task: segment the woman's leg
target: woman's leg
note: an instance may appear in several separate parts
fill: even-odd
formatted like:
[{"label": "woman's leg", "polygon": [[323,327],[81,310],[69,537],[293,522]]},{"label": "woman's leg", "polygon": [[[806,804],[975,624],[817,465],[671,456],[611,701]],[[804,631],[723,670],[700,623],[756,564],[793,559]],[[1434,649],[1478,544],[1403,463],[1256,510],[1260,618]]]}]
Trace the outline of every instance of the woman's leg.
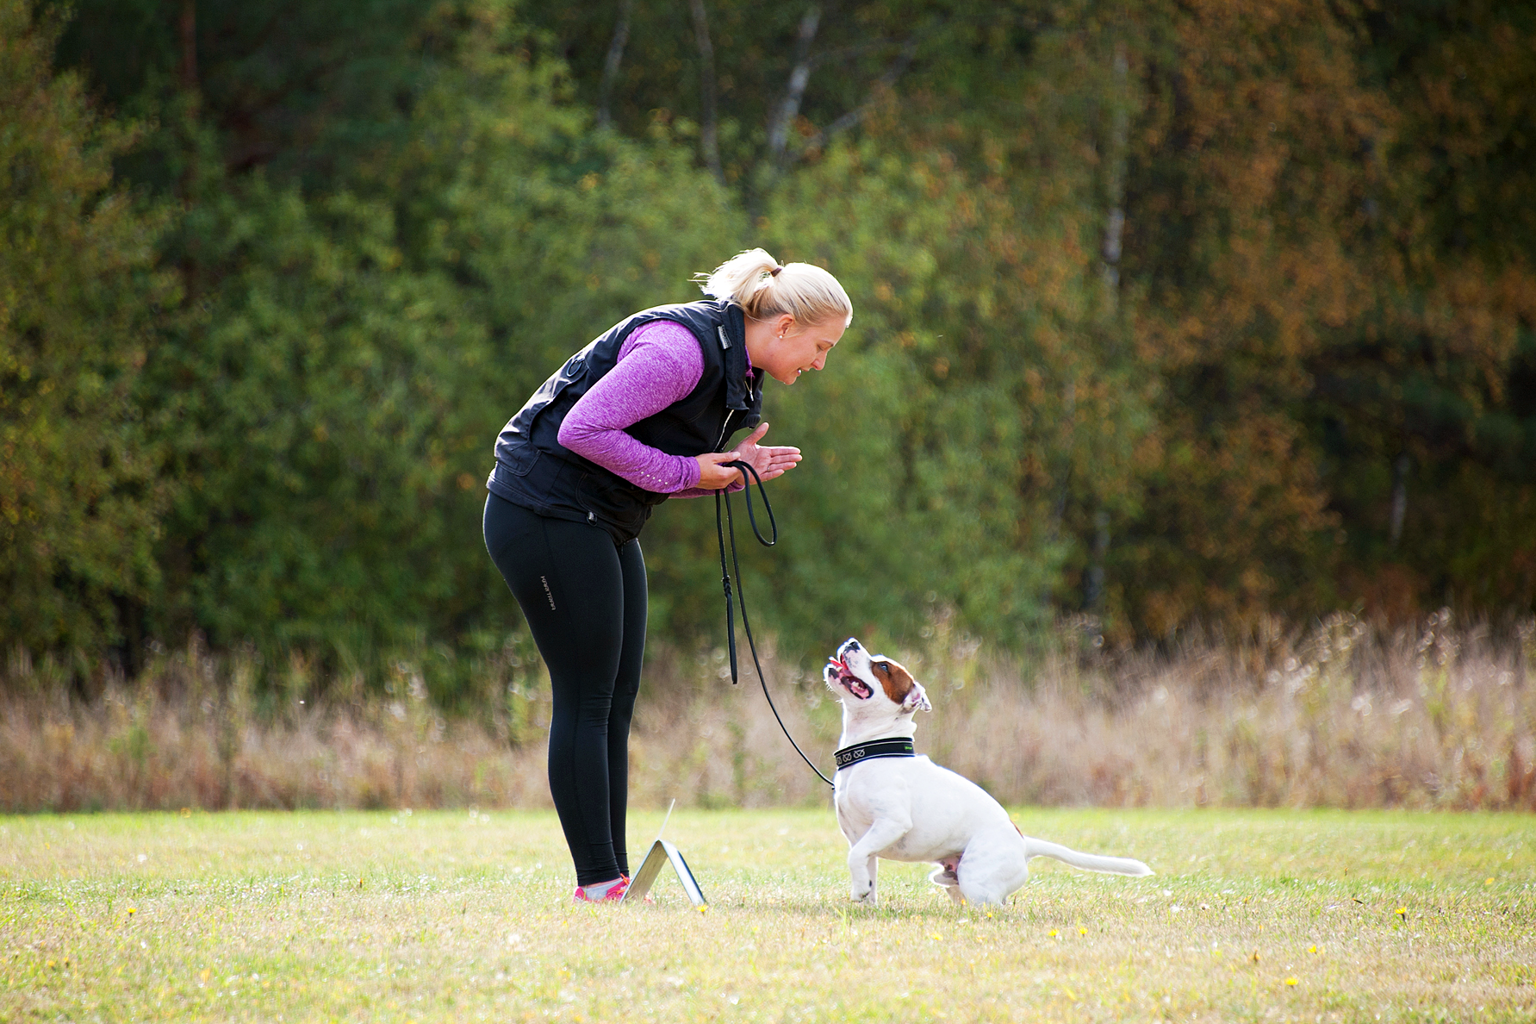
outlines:
[{"label": "woman's leg", "polygon": [[[610,727],[626,642],[626,574],[618,551],[608,533],[595,526],[546,518],[492,495],[487,500],[484,528],[488,550],[522,608],[551,677],[553,702],[548,761],[551,792],[576,868],[578,885],[590,885],[614,879],[621,873],[614,842]],[[619,700],[627,724],[639,678]],[[620,744],[620,761],[628,759]]]},{"label": "woman's leg", "polygon": [[618,553],[622,571],[624,600],[623,613],[623,636],[617,677],[608,724],[608,754],[610,825],[617,863],[622,874],[629,875],[626,844],[628,740],[633,710],[640,683],[647,621],[647,576],[640,544],[637,538],[620,547]]}]

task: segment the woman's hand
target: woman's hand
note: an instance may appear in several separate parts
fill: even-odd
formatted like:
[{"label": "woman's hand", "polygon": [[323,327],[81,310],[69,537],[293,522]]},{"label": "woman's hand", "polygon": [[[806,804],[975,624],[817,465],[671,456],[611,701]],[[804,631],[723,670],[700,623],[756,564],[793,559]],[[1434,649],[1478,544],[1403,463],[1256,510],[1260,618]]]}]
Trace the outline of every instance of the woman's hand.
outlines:
[{"label": "woman's hand", "polygon": [[762,446],[757,443],[770,427],[765,421],[733,449],[722,453],[707,453],[696,457],[700,470],[699,489],[719,490],[740,482],[748,475],[738,468],[725,467],[724,463],[738,460],[750,464],[764,482],[781,475],[800,461],[802,456],[799,448],[788,446]]}]

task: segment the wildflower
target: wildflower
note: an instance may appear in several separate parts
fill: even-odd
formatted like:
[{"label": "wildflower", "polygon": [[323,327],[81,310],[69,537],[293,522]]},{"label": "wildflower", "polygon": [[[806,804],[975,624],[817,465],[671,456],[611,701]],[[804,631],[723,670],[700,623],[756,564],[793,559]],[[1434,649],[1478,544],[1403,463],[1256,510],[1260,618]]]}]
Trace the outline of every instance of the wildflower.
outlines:
[{"label": "wildflower", "polygon": [[127,909],[127,914],[131,916],[136,914],[136,908],[131,907]]},{"label": "wildflower", "polygon": [[1047,933],[1047,937],[1058,937],[1058,929],[1052,929]]},{"label": "wildflower", "polygon": [[1495,880],[1492,876],[1485,879],[1485,885],[1493,885]]},{"label": "wildflower", "polygon": [[1285,984],[1288,986],[1295,986],[1299,985],[1299,979],[1295,977],[1289,977],[1285,979]]},{"label": "wildflower", "polygon": [[1394,912],[1401,920],[1406,921],[1407,912],[1406,907],[1401,906]]},{"label": "wildflower", "polygon": [[1308,952],[1314,954],[1318,952],[1318,948],[1315,944],[1309,947]]},{"label": "wildflower", "polygon": [[1080,935],[1086,935],[1087,931],[1086,927],[1079,926],[1078,931]]}]

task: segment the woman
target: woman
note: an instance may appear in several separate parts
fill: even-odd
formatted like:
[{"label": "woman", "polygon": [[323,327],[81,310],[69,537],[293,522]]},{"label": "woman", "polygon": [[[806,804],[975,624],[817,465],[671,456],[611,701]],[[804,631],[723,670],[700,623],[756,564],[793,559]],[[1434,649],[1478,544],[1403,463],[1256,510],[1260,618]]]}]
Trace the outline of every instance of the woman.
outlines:
[{"label": "woman", "polygon": [[[669,497],[695,497],[742,484],[743,473],[724,464],[738,459],[751,464],[765,482],[800,462],[799,448],[759,445],[769,425],[759,422],[763,374],[790,385],[806,370],[820,370],[852,318],[847,293],[828,271],[802,262],[781,266],[762,249],[753,249],[722,264],[702,284],[707,300],[646,310],[623,320],[569,359],[507,424],[498,438],[483,521],[487,549],[522,609],[551,676],[553,699],[548,762],[551,792],[577,872],[576,901],[618,901],[628,883],[625,831],[628,733],[641,673],[647,605],[646,574],[638,536],[653,507]],[[733,433],[747,427],[752,432],[731,450],[723,450]]]}]

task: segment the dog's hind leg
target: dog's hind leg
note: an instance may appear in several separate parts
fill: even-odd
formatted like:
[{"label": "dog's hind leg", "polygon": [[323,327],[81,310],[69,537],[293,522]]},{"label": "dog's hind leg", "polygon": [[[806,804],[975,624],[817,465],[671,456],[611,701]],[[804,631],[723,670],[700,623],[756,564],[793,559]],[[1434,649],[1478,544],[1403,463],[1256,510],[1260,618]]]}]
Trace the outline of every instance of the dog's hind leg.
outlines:
[{"label": "dog's hind leg", "polygon": [[958,866],[961,858],[957,856],[940,862],[940,866],[929,875],[929,880],[934,884],[943,888],[952,901],[958,904],[963,904],[965,899],[959,887],[958,874]]},{"label": "dog's hind leg", "polygon": [[1011,825],[1006,829],[996,829],[980,832],[973,837],[963,853],[957,873],[959,890],[967,901],[981,905],[1004,905],[1009,895],[1025,883],[1029,874],[1023,839]]}]

